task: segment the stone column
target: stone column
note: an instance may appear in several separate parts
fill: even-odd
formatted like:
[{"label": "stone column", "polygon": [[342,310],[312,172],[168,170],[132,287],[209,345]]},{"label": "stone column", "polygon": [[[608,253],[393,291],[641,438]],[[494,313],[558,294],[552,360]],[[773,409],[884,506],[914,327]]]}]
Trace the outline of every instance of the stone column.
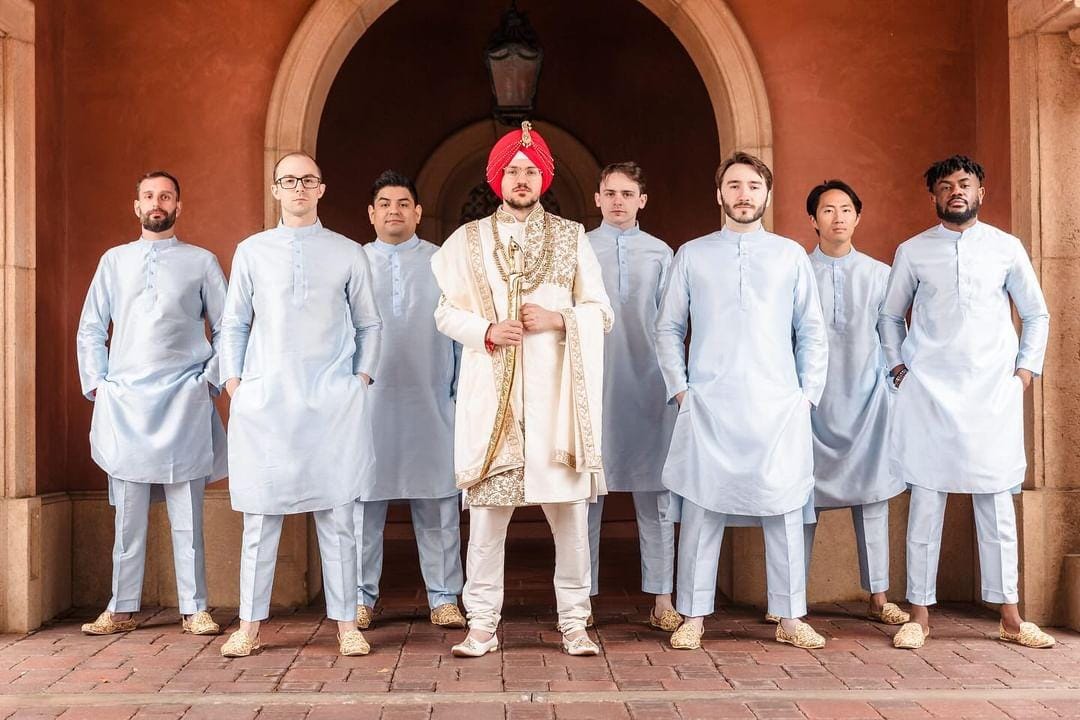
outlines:
[{"label": "stone column", "polygon": [[1080,551],[1080,423],[1080,315],[1077,311],[1077,297],[1080,292],[1080,207],[1077,203],[1076,178],[1080,177],[1080,0],[1009,0],[1012,193],[1012,231],[1028,245],[1050,309],[1051,329],[1044,374],[1026,400],[1025,425],[1029,450],[1029,471],[1020,505],[1021,563],[1021,599],[1026,617],[1036,622],[1060,624],[1071,616],[1080,624],[1080,612],[1068,613],[1069,604],[1080,606],[1080,572],[1068,572],[1070,552]]}]

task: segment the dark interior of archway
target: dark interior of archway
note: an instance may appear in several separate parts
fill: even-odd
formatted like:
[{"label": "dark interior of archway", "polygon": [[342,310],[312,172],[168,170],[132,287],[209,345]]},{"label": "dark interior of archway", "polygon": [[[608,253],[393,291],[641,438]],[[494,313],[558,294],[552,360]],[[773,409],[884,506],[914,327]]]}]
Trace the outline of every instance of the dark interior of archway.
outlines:
[{"label": "dark interior of archway", "polygon": [[[714,229],[720,224],[712,177],[720,152],[713,113],[707,91],[687,52],[662,21],[635,0],[524,0],[518,3],[536,29],[545,53],[534,117],[559,125],[580,140],[602,164],[634,159],[647,171],[649,203],[641,217],[642,227],[675,246]],[[482,50],[508,4],[505,0],[477,0],[464,4],[427,0],[402,0],[377,19],[350,52],[329,93],[319,130],[318,158],[329,187],[319,211],[326,225],[363,243],[374,237],[365,212],[371,185],[382,169],[395,168],[415,178],[430,154],[447,137],[476,121],[490,118],[493,102]]]}]

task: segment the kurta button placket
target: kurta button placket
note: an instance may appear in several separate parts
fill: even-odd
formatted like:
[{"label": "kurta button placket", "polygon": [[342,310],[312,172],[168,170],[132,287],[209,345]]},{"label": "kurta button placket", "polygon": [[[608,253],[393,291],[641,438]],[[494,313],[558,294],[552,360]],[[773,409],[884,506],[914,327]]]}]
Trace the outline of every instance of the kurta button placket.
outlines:
[{"label": "kurta button placket", "polygon": [[396,248],[391,254],[392,303],[394,316],[401,316],[403,312],[402,295],[401,268],[400,255]]},{"label": "kurta button placket", "polygon": [[304,273],[302,244],[299,239],[294,238],[291,242],[293,250],[293,288],[292,299],[294,307],[298,307],[303,304],[306,297],[306,286]]},{"label": "kurta button placket", "polygon": [[619,291],[620,303],[627,303],[630,297],[628,259],[629,249],[626,245],[626,241],[621,234],[616,240],[617,254],[619,269]]},{"label": "kurta button placket", "polygon": [[836,329],[842,330],[846,323],[846,308],[844,299],[845,283],[845,279],[843,266],[843,261],[836,261],[831,264],[833,291],[833,324]]},{"label": "kurta button placket", "polygon": [[749,250],[741,238],[738,243],[739,289],[739,295],[740,309],[750,309],[749,265]]}]

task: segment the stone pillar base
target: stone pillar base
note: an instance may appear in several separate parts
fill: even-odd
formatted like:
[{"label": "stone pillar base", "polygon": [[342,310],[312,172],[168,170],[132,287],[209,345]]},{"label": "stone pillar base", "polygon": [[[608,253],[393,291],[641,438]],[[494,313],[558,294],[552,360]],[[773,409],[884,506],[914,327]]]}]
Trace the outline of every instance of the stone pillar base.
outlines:
[{"label": "stone pillar base", "polygon": [[72,588],[71,502],[66,493],[15,499],[0,499],[0,535],[4,540],[0,558],[0,632],[17,633],[30,631],[71,606]]}]

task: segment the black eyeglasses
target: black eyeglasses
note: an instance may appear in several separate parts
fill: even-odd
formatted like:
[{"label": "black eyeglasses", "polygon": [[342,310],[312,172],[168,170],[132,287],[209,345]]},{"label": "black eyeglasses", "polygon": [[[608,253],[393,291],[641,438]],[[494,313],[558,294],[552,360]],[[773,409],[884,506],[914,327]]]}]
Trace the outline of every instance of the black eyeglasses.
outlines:
[{"label": "black eyeglasses", "polygon": [[292,176],[284,176],[274,181],[274,183],[283,189],[296,189],[298,182],[306,189],[317,189],[322,182],[320,177],[313,175],[306,175],[299,178]]}]

